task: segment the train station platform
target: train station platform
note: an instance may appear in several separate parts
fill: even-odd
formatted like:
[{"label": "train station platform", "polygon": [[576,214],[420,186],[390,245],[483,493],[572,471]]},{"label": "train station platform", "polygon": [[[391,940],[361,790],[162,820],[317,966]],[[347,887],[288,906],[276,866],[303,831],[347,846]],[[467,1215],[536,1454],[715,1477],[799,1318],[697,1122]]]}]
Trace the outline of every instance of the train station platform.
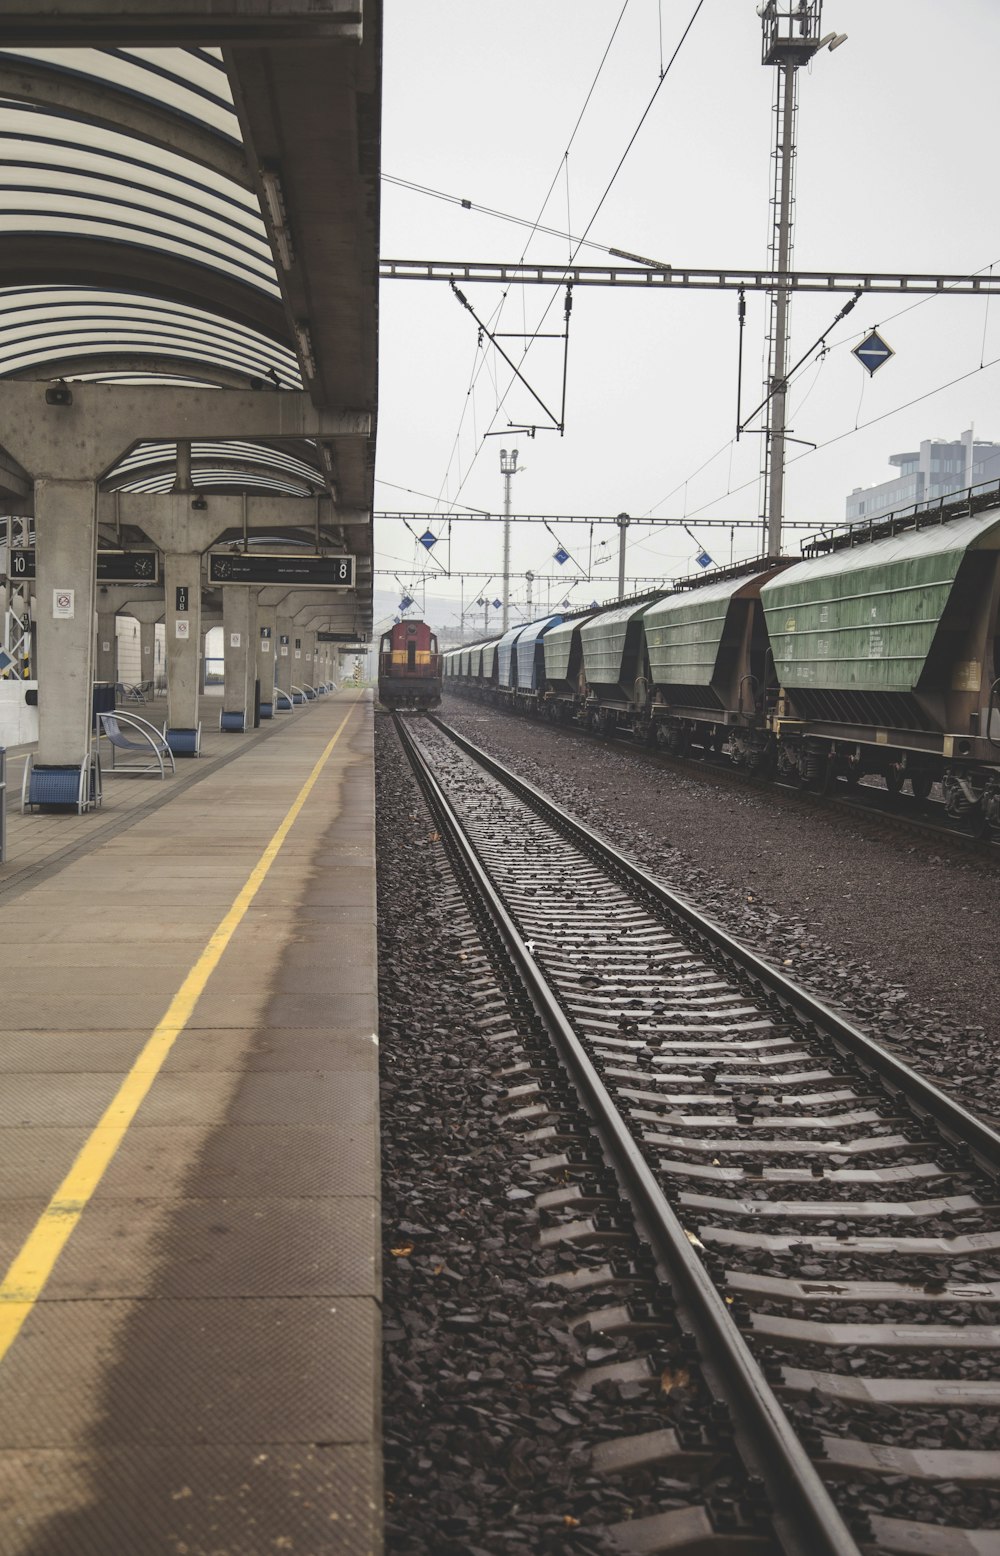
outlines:
[{"label": "train station platform", "polygon": [[372,695],[344,691],[308,705],[252,736],[223,736],[169,781],[111,780],[102,811],[85,816],[11,816],[10,860],[0,874],[0,1556],[265,1556],[361,1556],[380,1549],[379,1248],[373,738]]}]

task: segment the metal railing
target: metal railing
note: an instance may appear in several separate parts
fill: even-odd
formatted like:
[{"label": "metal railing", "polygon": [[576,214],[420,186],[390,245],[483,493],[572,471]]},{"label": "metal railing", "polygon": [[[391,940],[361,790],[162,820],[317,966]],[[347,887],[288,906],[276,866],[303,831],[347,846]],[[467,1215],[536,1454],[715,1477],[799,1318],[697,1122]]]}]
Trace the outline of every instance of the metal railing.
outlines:
[{"label": "metal railing", "polygon": [[6,749],[0,746],[0,866],[5,862],[6,852]]}]

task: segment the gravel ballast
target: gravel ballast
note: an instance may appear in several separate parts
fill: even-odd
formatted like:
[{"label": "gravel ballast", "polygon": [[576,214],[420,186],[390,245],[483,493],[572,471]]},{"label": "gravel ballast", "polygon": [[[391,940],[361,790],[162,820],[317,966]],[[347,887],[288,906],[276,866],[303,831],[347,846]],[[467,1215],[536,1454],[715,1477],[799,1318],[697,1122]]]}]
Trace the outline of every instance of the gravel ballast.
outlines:
[{"label": "gravel ballast", "polygon": [[[587,1556],[612,1549],[603,1531],[630,1518],[703,1504],[707,1496],[722,1518],[745,1519],[743,1482],[723,1452],[705,1487],[699,1476],[680,1479],[668,1463],[624,1477],[592,1472],[589,1453],[599,1443],[673,1427],[689,1446],[717,1449],[719,1442],[699,1368],[669,1309],[660,1307],[646,1252],[637,1242],[600,1158],[560,1177],[537,1177],[538,1153],[565,1148],[527,1141],[548,1115],[572,1133],[577,1103],[514,1003],[507,1003],[473,932],[474,924],[450,878],[446,855],[387,718],[377,724],[381,1072],[384,1262],[384,1424],[388,1556],[525,1556],[569,1550]],[[535,1196],[558,1185],[578,1183],[608,1209],[611,1239],[582,1245],[561,1240],[558,1227],[580,1215],[576,1209],[540,1211]],[[597,1336],[581,1326],[586,1314],[632,1297],[637,1288],[651,1303],[652,1332]],[[561,1098],[539,1118],[517,1120],[525,1074],[528,1066],[543,1095]],[[648,1358],[649,1378],[624,1383],[602,1375],[602,1368]],[[565,1291],[557,1283],[569,1272],[612,1271],[586,1291]],[[580,1147],[587,1148],[586,1127],[580,1117]]]},{"label": "gravel ballast", "polygon": [[779,791],[716,785],[650,760],[645,752],[544,724],[452,695],[445,698],[441,715],[475,743],[525,776],[667,883],[851,1018],[990,1122],[1000,1124],[1000,961],[995,948],[1000,911],[1000,871],[990,862],[886,831],[876,822],[788,802]]}]

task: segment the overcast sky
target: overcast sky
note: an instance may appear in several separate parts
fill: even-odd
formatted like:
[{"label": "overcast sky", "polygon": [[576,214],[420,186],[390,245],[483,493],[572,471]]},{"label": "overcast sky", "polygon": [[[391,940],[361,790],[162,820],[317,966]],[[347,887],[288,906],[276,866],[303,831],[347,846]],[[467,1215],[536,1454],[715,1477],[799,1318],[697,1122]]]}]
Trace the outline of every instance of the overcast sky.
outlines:
[{"label": "overcast sky", "polygon": [[[730,532],[698,527],[702,518],[755,519],[761,438],[746,435],[736,445],[737,294],[576,289],[570,336],[565,435],[484,437],[512,422],[545,420],[521,387],[496,408],[511,376],[444,283],[382,283],[377,508],[437,511],[430,528],[445,538],[450,506],[502,510],[499,448],[517,446],[524,471],[513,480],[514,512],[682,517],[718,562],[730,560]],[[621,0],[385,0],[383,173],[528,220],[550,226],[582,235],[657,84],[666,65],[691,17],[697,0],[630,0],[567,158],[566,148],[622,9]],[[824,0],[823,31],[847,32],[849,41],[800,72],[795,268],[967,274],[1000,264],[1000,219],[996,190],[1000,3],[976,0]],[[761,26],[753,0],[706,0],[589,234],[592,240],[682,267],[762,267],[767,257],[774,73],[760,64]],[[842,520],[848,491],[889,478],[888,455],[975,425],[976,437],[1000,440],[1000,300],[867,297],[829,335],[830,353],[801,374],[790,395],[793,434],[822,446],[813,454],[793,445],[786,487],[786,516],[819,523]],[[384,182],[382,257],[562,263],[568,242]],[[548,598],[540,576],[558,573],[550,598],[584,604],[616,594],[617,534],[609,528],[594,533],[594,580],[567,588],[580,571],[552,560],[557,541],[541,526],[514,525],[512,572],[535,571],[535,604]],[[525,331],[562,329],[562,295],[537,287],[513,288],[497,321],[500,289],[476,284],[464,290],[479,315],[500,331]],[[695,545],[682,530],[630,530],[628,575],[668,578],[692,571]],[[501,572],[502,526],[462,522],[452,525],[451,571]],[[412,582],[424,553],[400,522],[376,524],[377,564]],[[766,299],[749,293],[744,356],[744,411],[760,400]],[[794,298],[791,362],[830,325],[846,296]],[[523,370],[542,399],[557,412],[562,389],[562,344],[537,340]],[[875,325],[897,354],[871,381],[849,351]],[[462,584],[437,575],[431,619],[457,626]],[[585,527],[564,525],[556,535],[586,569],[590,542]],[[735,531],[735,557],[758,554],[757,534]],[[584,246],[578,263],[607,263],[608,255]],[[466,579],[466,606],[488,580]],[[376,577],[376,587],[398,593],[392,577]],[[449,562],[446,537],[432,555]],[[503,341],[516,360],[522,343]]]}]

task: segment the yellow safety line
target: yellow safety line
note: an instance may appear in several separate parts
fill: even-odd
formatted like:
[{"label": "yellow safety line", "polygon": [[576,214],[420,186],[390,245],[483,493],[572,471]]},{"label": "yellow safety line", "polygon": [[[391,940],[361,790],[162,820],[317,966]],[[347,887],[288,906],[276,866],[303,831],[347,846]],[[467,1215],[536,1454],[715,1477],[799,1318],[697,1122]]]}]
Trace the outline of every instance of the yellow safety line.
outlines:
[{"label": "yellow safety line", "polygon": [[13,1261],[0,1288],[0,1362],[4,1358],[39,1297],[61,1253],[180,1033],[184,1030],[209,979],[246,914],[354,710],[356,701],[348,710],[224,918],[217,927],[74,1162]]}]

